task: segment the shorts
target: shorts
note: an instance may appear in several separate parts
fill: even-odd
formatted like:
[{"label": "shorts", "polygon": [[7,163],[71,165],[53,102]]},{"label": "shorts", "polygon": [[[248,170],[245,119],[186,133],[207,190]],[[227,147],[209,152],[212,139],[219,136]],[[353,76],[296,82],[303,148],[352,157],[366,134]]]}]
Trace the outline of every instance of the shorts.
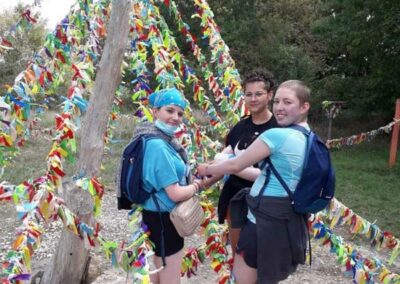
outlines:
[{"label": "shorts", "polygon": [[257,269],[257,239],[256,224],[255,224],[248,220],[245,226],[241,230],[236,252],[243,257],[244,260],[247,265],[252,268]]},{"label": "shorts", "polygon": [[[174,226],[170,220],[169,212],[161,212],[161,216],[163,223],[164,230],[163,234],[164,238],[164,243],[165,255],[166,257],[174,254],[180,251],[184,246],[184,240],[177,232]],[[155,212],[143,210],[143,222],[148,226],[150,233],[149,239],[153,242],[155,246],[154,251],[156,256],[162,257],[162,229],[159,212]]]}]

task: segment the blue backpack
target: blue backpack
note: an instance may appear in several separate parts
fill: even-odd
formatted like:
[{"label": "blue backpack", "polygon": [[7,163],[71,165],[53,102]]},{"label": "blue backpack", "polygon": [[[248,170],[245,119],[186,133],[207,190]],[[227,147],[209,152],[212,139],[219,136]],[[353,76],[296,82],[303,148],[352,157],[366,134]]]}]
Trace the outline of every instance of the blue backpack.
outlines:
[{"label": "blue backpack", "polygon": [[131,210],[133,204],[143,204],[152,195],[143,188],[142,173],[143,159],[146,141],[153,138],[159,138],[160,136],[153,134],[143,134],[136,137],[127,145],[123,151],[120,164],[119,174],[117,174],[117,192],[118,210],[124,209]]},{"label": "blue backpack", "polygon": [[303,127],[298,125],[292,125],[290,127],[303,133],[307,138],[307,148],[303,167],[303,171],[299,182],[294,192],[292,193],[287,185],[268,158],[267,162],[271,169],[290,197],[295,212],[301,214],[315,213],[325,209],[334,195],[335,189],[335,173],[331,162],[330,153],[325,144],[318,135],[311,131],[309,131]]},{"label": "blue backpack", "polygon": [[158,138],[164,139],[166,142],[171,143],[161,136],[154,133],[149,133],[136,136],[125,148],[123,151],[121,159],[120,166],[117,176],[117,192],[118,210],[124,209],[131,210],[133,205],[141,205],[148,199],[152,197],[157,208],[160,220],[161,232],[161,255],[163,266],[166,266],[165,254],[164,227],[164,223],[162,217],[162,213],[154,190],[151,192],[145,191],[142,179],[142,173],[144,153],[147,141],[151,139]]}]

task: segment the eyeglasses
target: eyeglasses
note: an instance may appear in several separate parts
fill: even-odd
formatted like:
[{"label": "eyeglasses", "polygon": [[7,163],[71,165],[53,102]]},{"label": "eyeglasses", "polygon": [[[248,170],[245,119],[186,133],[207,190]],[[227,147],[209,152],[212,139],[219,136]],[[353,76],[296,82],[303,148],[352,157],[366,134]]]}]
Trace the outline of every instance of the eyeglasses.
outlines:
[{"label": "eyeglasses", "polygon": [[261,98],[262,96],[268,94],[265,92],[255,92],[257,93],[252,94],[254,93],[245,93],[244,96],[246,99],[249,99],[253,97],[254,96],[256,98]]}]

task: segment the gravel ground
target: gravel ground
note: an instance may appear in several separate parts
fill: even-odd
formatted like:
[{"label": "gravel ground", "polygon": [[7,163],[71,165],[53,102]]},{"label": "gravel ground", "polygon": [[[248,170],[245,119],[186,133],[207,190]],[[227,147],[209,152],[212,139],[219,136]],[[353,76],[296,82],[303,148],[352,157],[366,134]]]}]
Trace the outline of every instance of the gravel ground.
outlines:
[{"label": "gravel ground", "polygon": [[[313,263],[312,267],[305,265],[300,267],[296,273],[281,283],[293,283],[297,284],[316,283],[334,284],[339,283],[352,283],[352,279],[342,273],[342,266],[337,264],[335,255],[331,254],[328,247],[322,247],[312,242],[313,250]],[[127,216],[126,211],[120,211],[116,210],[116,198],[113,190],[107,189],[104,196],[102,211],[100,222],[103,226],[102,235],[107,239],[119,242],[124,239],[128,239],[129,233],[127,227]],[[110,262],[104,258],[101,252],[93,251],[91,265],[89,275],[90,282],[96,284],[126,284],[126,276],[122,270],[113,269]],[[48,225],[42,239],[42,243],[39,249],[36,250],[32,261],[32,267],[33,275],[36,271],[45,269],[57,245],[62,226],[59,222],[55,222]],[[15,236],[16,229],[19,224],[17,220],[15,210],[11,204],[5,203],[0,204],[0,213],[2,217],[2,221],[0,237],[0,259],[3,262],[8,251]],[[216,273],[212,271],[208,260],[199,269],[197,275],[190,278],[182,278],[182,283],[218,283],[218,278]],[[383,260],[389,259],[387,252],[378,252],[369,250],[368,245],[362,241],[351,241],[344,228],[338,228],[337,232],[341,235],[353,246],[355,246],[362,252],[363,256],[376,256]],[[196,235],[187,239],[186,246],[196,247],[204,241],[201,236]],[[398,258],[396,263],[388,268],[393,272],[400,273],[400,262]]]}]

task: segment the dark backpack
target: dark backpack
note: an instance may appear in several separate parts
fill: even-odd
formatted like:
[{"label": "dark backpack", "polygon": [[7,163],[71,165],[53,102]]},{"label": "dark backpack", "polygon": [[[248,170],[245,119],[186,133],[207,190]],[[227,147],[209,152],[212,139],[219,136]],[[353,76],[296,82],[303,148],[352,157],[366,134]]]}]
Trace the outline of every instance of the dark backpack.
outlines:
[{"label": "dark backpack", "polygon": [[142,173],[143,159],[146,141],[153,138],[159,138],[160,136],[153,134],[143,134],[134,138],[125,148],[122,154],[119,171],[117,175],[117,190],[118,210],[124,209],[131,210],[133,204],[143,204],[152,195],[143,188]]},{"label": "dark backpack", "polygon": [[303,171],[299,182],[293,194],[289,188],[275,168],[269,159],[267,161],[271,169],[288,194],[292,202],[295,212],[301,214],[315,213],[325,209],[334,195],[335,187],[335,173],[331,162],[330,153],[327,147],[320,137],[313,132],[308,130],[301,126],[295,125],[289,127],[304,133],[303,134],[307,137],[307,148],[303,167]]},{"label": "dark backpack", "polygon": [[[164,227],[164,223],[158,200],[154,188],[151,193],[144,189],[142,178],[142,173],[144,153],[147,141],[156,138],[161,138],[173,147],[170,141],[167,140],[162,136],[155,133],[148,133],[136,136],[125,148],[123,151],[121,159],[120,166],[117,176],[117,192],[118,210],[124,209],[131,210],[133,205],[141,205],[148,199],[152,197],[158,211],[161,229],[161,255],[163,266],[166,266],[165,254]],[[179,153],[184,161],[185,160],[181,153]]]}]

